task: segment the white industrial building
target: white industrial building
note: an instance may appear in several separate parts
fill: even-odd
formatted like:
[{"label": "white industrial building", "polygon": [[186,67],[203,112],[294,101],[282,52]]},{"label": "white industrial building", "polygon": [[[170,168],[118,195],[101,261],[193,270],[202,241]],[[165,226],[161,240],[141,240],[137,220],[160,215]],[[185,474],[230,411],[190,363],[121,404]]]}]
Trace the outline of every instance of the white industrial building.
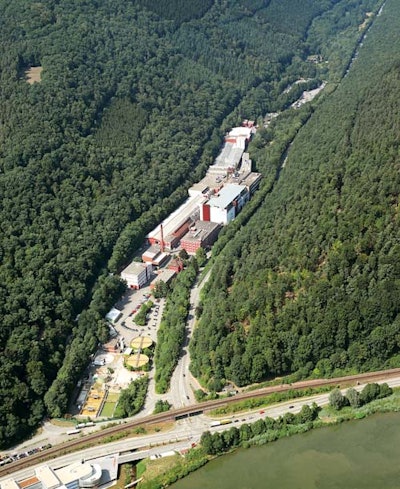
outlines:
[{"label": "white industrial building", "polygon": [[208,171],[212,174],[219,174],[223,175],[231,171],[233,171],[238,167],[240,163],[245,149],[244,145],[239,145],[235,142],[226,141],[220,153],[216,159],[213,165],[211,165]]},{"label": "white industrial building", "polygon": [[245,185],[229,184],[221,189],[217,195],[212,197],[200,207],[200,217],[202,221],[209,221],[225,225],[233,220],[243,207],[250,197],[249,191]]},{"label": "white industrial building", "polygon": [[150,263],[145,263],[133,262],[121,272],[121,278],[127,282],[128,288],[135,289],[139,289],[145,285],[150,280],[153,268]]}]

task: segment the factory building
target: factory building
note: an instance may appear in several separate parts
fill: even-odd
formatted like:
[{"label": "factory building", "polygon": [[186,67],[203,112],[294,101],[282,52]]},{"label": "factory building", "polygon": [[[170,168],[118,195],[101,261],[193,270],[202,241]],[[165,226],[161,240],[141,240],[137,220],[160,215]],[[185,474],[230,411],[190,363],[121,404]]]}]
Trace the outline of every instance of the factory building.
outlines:
[{"label": "factory building", "polygon": [[[234,219],[259,186],[261,178],[260,174],[252,172],[252,164],[249,154],[245,151],[248,143],[255,132],[254,121],[245,120],[241,127],[234,127],[225,137],[225,141],[220,153],[208,170],[204,178],[189,189],[189,198],[146,236],[150,248],[143,253],[142,258],[145,263],[158,267],[166,260],[169,252],[181,245],[189,254],[193,254],[200,247],[208,248],[216,239],[221,225],[225,225]],[[180,264],[172,261],[172,268],[180,272]],[[132,284],[132,288],[139,288],[138,284]]]},{"label": "factory building", "polygon": [[216,240],[221,229],[221,225],[217,223],[204,221],[197,221],[190,229],[188,233],[181,239],[181,247],[186,250],[187,254],[195,254],[198,248],[207,248],[211,247]]},{"label": "factory building", "polygon": [[221,152],[216,159],[213,165],[211,165],[208,171],[211,174],[219,174],[224,175],[235,170],[240,164],[245,147],[241,145],[239,146],[235,141],[235,143],[228,139],[223,146]]},{"label": "factory building", "polygon": [[249,191],[245,185],[229,184],[224,186],[216,196],[212,197],[201,206],[200,213],[200,219],[203,221],[209,221],[225,225],[232,221],[240,211],[250,197]]},{"label": "factory building", "polygon": [[186,234],[190,227],[199,217],[199,207],[208,197],[200,192],[189,197],[178,209],[168,216],[165,220],[146,236],[148,242],[152,245],[159,245],[161,250],[171,250],[179,245],[180,239]]},{"label": "factory building", "polygon": [[121,278],[127,282],[128,288],[135,289],[139,289],[142,287],[150,280],[152,272],[152,265],[149,263],[143,263],[133,262],[121,272]]},{"label": "factory building", "polygon": [[162,265],[168,258],[168,254],[163,252],[161,252],[161,250],[159,246],[153,245],[145,251],[142,255],[142,261],[146,263],[149,263],[156,267],[158,267]]},{"label": "factory building", "polygon": [[152,289],[160,282],[164,282],[165,284],[169,284],[176,274],[176,271],[171,269],[162,269],[158,274],[156,278],[151,282],[150,287]]}]

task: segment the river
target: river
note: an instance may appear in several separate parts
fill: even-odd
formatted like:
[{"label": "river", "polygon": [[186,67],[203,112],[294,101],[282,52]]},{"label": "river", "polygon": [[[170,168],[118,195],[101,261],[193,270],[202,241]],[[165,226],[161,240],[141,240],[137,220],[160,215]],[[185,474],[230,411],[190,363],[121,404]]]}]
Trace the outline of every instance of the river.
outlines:
[{"label": "river", "polygon": [[400,489],[400,413],[389,413],[372,416],[363,420],[349,422],[312,431],[305,434],[283,439],[264,446],[242,449],[214,460],[199,470],[171,486],[174,489],[331,489]]}]

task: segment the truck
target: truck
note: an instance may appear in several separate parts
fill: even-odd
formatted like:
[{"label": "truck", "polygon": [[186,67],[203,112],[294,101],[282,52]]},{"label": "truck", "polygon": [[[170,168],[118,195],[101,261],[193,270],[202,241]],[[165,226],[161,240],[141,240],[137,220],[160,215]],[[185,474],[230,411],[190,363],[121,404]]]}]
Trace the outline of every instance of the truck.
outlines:
[{"label": "truck", "polygon": [[88,422],[84,423],[78,423],[75,428],[79,429],[89,427],[95,426],[95,423],[93,422]]},{"label": "truck", "polygon": [[210,427],[214,427],[224,425],[233,423],[231,419],[222,419],[224,420],[213,421],[210,423]]}]

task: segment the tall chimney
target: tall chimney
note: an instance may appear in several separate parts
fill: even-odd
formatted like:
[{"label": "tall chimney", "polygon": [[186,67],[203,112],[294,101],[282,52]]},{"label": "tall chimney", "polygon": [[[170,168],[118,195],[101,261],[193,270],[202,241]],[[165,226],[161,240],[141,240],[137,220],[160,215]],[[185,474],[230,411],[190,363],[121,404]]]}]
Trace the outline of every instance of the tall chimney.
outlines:
[{"label": "tall chimney", "polygon": [[161,252],[164,252],[164,237],[163,226],[164,225],[160,224],[161,236]]}]

